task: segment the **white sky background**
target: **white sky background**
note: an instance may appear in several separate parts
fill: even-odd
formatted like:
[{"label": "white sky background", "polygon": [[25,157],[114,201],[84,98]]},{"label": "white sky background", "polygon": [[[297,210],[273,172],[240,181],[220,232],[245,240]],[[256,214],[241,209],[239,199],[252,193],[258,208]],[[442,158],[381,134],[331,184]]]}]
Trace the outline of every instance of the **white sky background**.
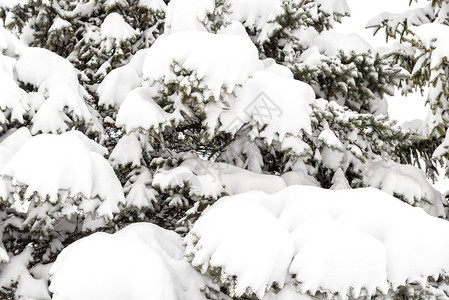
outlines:
[{"label": "white sky background", "polygon": [[[334,31],[342,33],[349,33],[356,32],[371,44],[374,48],[381,47],[386,45],[385,36],[380,30],[374,38],[372,34],[372,29],[365,29],[365,26],[368,21],[384,11],[395,13],[400,13],[409,9],[409,0],[347,0],[351,10],[351,17],[343,19],[343,23],[336,25]],[[400,123],[416,119],[423,119],[427,116],[428,110],[424,105],[425,99],[419,93],[402,97],[399,92],[393,97],[389,98],[389,115]],[[422,7],[429,2],[425,0],[419,0],[419,3],[413,3],[411,8]],[[389,42],[394,42],[390,38]]]}]

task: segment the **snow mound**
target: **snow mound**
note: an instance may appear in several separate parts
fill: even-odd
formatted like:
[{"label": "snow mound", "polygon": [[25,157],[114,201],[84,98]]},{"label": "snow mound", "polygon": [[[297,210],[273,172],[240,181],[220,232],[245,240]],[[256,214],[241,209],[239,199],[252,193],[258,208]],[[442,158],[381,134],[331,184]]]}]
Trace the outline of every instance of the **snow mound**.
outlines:
[{"label": "snow mound", "polygon": [[117,300],[127,299],[131,300],[152,299],[177,300],[198,300],[206,299],[200,291],[205,285],[200,275],[184,260],[183,255],[182,238],[175,233],[149,223],[132,224],[114,234],[98,233],[82,239],[72,244],[63,250],[50,270],[51,278],[50,290],[53,294],[53,300],[96,300],[100,299]]},{"label": "snow mound", "polygon": [[[20,199],[30,200],[38,196],[38,201],[43,202],[47,200],[54,204],[63,205],[77,198],[80,202],[79,207],[87,212],[96,212],[97,216],[112,217],[112,213],[118,211],[118,204],[124,202],[124,198],[121,185],[112,168],[104,157],[107,150],[77,131],[71,131],[59,135],[43,134],[27,139],[0,171],[0,177],[19,192],[25,188],[25,193]],[[73,208],[68,207],[69,211],[73,211]],[[21,136],[14,142],[20,141]],[[19,133],[12,136],[16,137]]]},{"label": "snow mound", "polygon": [[[208,89],[218,101],[222,88],[230,93],[236,85],[241,84],[245,82],[258,65],[258,52],[251,40],[235,35],[215,35],[204,32],[192,31],[159,37],[148,51],[142,68],[143,74],[143,78],[147,80],[151,83],[163,79],[166,83],[175,78],[172,67],[174,62],[179,66],[178,71],[182,68],[196,72],[196,78],[202,79],[203,87]],[[183,44],[183,48],[178,46]],[[209,97],[205,95],[206,100]]]},{"label": "snow mound", "polygon": [[449,269],[449,225],[447,221],[429,216],[422,209],[412,207],[381,191],[372,188],[335,191],[306,186],[290,186],[277,193],[267,194],[255,191],[222,198],[201,216],[185,239],[187,256],[193,265],[203,273],[212,271],[222,283],[229,287],[234,296],[250,296],[253,292],[261,299],[274,283],[281,289],[289,279],[298,284],[297,293],[314,295],[319,292],[327,292],[344,298],[374,295],[378,290],[386,294],[390,288],[395,289],[410,282],[425,282],[428,276],[435,276]]},{"label": "snow mound", "polygon": [[[169,34],[194,30],[207,31],[204,22],[207,19],[207,14],[214,14],[215,0],[171,0],[167,6],[165,26],[165,33]],[[229,0],[230,5],[229,12],[221,16],[224,22],[229,23],[233,21],[240,21],[246,28],[261,30],[269,21],[274,19],[277,14],[281,9],[281,1],[277,0]]]}]

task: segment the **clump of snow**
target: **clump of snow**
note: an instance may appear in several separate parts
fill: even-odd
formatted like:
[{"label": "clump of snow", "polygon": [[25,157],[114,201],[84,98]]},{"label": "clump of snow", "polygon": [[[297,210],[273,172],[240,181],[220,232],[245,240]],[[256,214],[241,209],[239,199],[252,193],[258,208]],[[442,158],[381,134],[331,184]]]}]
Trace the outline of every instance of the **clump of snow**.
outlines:
[{"label": "clump of snow", "polygon": [[156,12],[158,11],[161,12],[165,12],[166,10],[166,6],[167,6],[163,0],[139,0],[138,5],[139,6],[147,8],[152,10]]},{"label": "clump of snow", "polygon": [[[30,108],[29,100],[25,91],[20,88],[14,80],[12,76],[5,71],[0,69],[0,85],[2,92],[0,96],[0,124],[17,121],[19,123],[24,123],[24,116],[29,112]],[[0,132],[2,129],[0,125]]]},{"label": "clump of snow", "polygon": [[[430,64],[430,68],[434,68],[438,66],[441,62],[444,57],[449,58],[449,51],[446,46],[449,41],[447,34],[449,31],[449,26],[442,24],[432,23],[430,24],[426,24],[412,28],[413,32],[419,39],[427,49],[432,49],[432,56]],[[413,73],[418,70],[422,67],[421,63],[422,59],[421,58],[415,66]]]},{"label": "clump of snow", "polygon": [[[186,255],[191,258],[192,265],[200,268],[202,273],[206,273],[209,268],[222,267],[222,281],[232,281],[232,275],[239,275],[231,291],[231,296],[240,296],[245,294],[248,288],[260,298],[262,298],[267,288],[276,282],[282,287],[285,283],[287,270],[294,252],[293,240],[287,231],[283,228],[281,223],[264,207],[252,201],[247,201],[238,194],[239,202],[237,208],[234,201],[225,201],[232,198],[223,198],[196,222],[192,231],[187,238],[187,244]],[[253,197],[263,197],[261,192],[252,192]],[[208,228],[215,230],[212,236]],[[228,221],[229,217],[233,220],[230,225]],[[225,226],[215,226],[221,224]],[[237,233],[235,228],[239,228]],[[198,236],[199,240],[194,239]]]},{"label": "clump of snow", "polygon": [[183,255],[182,238],[175,233],[149,223],[132,224],[114,234],[98,233],[82,239],[72,244],[63,250],[50,270],[51,278],[50,290],[53,294],[53,300],[92,300],[105,299],[112,300],[135,299],[194,300],[207,299],[200,291],[205,288],[205,283],[199,274],[184,260]]},{"label": "clump of snow", "polygon": [[331,183],[332,183],[331,189],[336,190],[345,189],[349,189],[351,188],[347,179],[342,169],[340,168],[338,168],[334,175],[334,176]]},{"label": "clump of snow", "polygon": [[[246,81],[258,64],[258,52],[251,40],[235,35],[216,35],[204,32],[189,31],[178,34],[159,37],[148,51],[142,68],[143,74],[143,78],[147,80],[151,83],[164,78],[167,83],[174,75],[170,67],[175,62],[182,68],[196,72],[196,78],[201,79],[204,87],[208,89],[218,101],[221,90],[224,89],[228,92],[232,92],[235,86]],[[178,46],[183,44],[183,48]],[[205,97],[208,98],[207,91]]]},{"label": "clump of snow", "polygon": [[348,4],[346,0],[315,0],[319,5],[321,10],[329,14],[333,14],[335,13],[343,16],[344,15],[349,15],[350,13],[350,9]]},{"label": "clump of snow", "polygon": [[[225,110],[220,117],[223,129],[234,134],[244,124],[250,122],[257,123],[260,129],[255,135],[266,139],[269,145],[275,139],[281,142],[288,136],[301,136],[301,131],[311,134],[311,127],[309,115],[311,111],[310,104],[314,101],[315,97],[313,89],[308,85],[302,82],[292,79],[280,76],[274,73],[266,71],[258,71],[245,83],[241,90],[237,91],[237,96],[234,103],[231,104],[229,110]],[[305,152],[302,148],[298,149],[291,149],[298,153]],[[282,120],[290,120],[286,123]]]},{"label": "clump of snow", "polygon": [[117,143],[109,158],[113,166],[124,166],[130,163],[132,167],[136,167],[141,166],[141,162],[143,161],[142,144],[142,140],[146,139],[141,137],[137,134],[133,133],[128,135],[124,135]]},{"label": "clump of snow", "polygon": [[13,256],[8,264],[0,267],[0,271],[2,275],[0,278],[0,286],[7,287],[11,285],[12,283],[17,282],[17,290],[15,294],[19,299],[33,299],[50,300],[51,298],[48,292],[47,281],[44,276],[33,276],[28,268],[29,263],[33,260],[31,247],[26,247],[20,254]]},{"label": "clump of snow", "polygon": [[[213,14],[216,0],[173,0],[168,3],[165,24],[165,33],[170,34],[185,31],[197,30],[206,31],[203,21],[207,18],[207,14]],[[222,16],[227,24],[236,21],[240,22],[246,27],[252,29],[261,30],[270,21],[274,19],[277,14],[281,9],[281,1],[277,0],[229,0],[230,8],[228,13]]]},{"label": "clump of snow", "polygon": [[77,74],[73,66],[65,59],[55,54],[48,50],[40,48],[27,48],[20,57],[17,62],[16,67],[17,76],[20,81],[30,84],[36,87],[41,94],[43,94],[46,100],[42,103],[32,120],[33,125],[31,131],[34,134],[41,132],[44,133],[59,133],[67,130],[76,123],[82,123],[94,132],[101,132],[102,130],[100,123],[96,117],[86,104],[85,100],[88,96],[87,92],[79,85]]},{"label": "clump of snow", "polygon": [[[316,96],[310,86],[294,79],[291,71],[269,59],[261,61],[258,59],[257,50],[251,40],[241,36],[221,34],[217,35],[204,32],[185,32],[166,36],[160,37],[146,53],[139,54],[139,58],[130,63],[131,68],[136,69],[142,55],[146,55],[142,68],[144,80],[149,81],[150,86],[138,87],[127,94],[117,114],[117,126],[124,127],[127,132],[139,129],[161,131],[167,126],[175,126],[183,121],[186,115],[194,113],[176,96],[168,99],[173,102],[173,107],[166,111],[163,107],[159,106],[161,94],[159,84],[167,84],[175,82],[185,88],[187,93],[191,93],[191,89],[203,89],[201,101],[197,99],[199,107],[205,111],[205,119],[202,123],[212,137],[218,131],[225,131],[234,134],[245,124],[250,124],[254,129],[249,135],[253,137],[261,137],[270,145],[274,140],[282,143],[282,150],[289,150],[301,155],[311,150],[301,139],[303,132],[311,133],[310,116],[310,105]],[[112,74],[106,78],[108,84],[101,88],[100,98],[108,93],[106,87],[117,81]],[[180,76],[175,74],[183,69],[193,71],[192,75]],[[293,122],[282,122],[286,119],[293,120]],[[178,47],[179,43],[186,46]],[[133,79],[133,83],[138,81]]]},{"label": "clump of snow", "polygon": [[204,160],[187,155],[179,167],[174,168],[170,170],[158,170],[154,177],[153,184],[165,189],[177,185],[182,185],[183,181],[187,181],[196,189],[195,192],[202,195],[216,197],[225,191],[230,194],[233,195],[253,190],[259,190],[268,193],[276,192],[286,187],[284,180],[280,177],[275,175],[262,174],[253,172],[224,163],[218,163]]},{"label": "clump of snow", "polygon": [[4,28],[3,24],[0,24],[0,50],[1,50],[3,54],[10,56],[17,56],[21,54],[27,47],[12,33]]},{"label": "clump of snow", "polygon": [[59,17],[56,17],[53,22],[52,26],[49,28],[49,32],[63,29],[64,28],[71,27],[71,23]]},{"label": "clump of snow", "polygon": [[[0,171],[0,177],[19,192],[23,187],[27,188],[24,195],[18,199],[28,200],[34,198],[37,194],[39,202],[47,199],[54,204],[64,204],[74,198],[82,198],[79,207],[87,212],[94,212],[99,216],[112,217],[112,213],[118,211],[118,204],[124,202],[124,198],[120,183],[112,168],[104,157],[107,150],[77,131],[71,131],[59,135],[43,134],[27,139]],[[8,201],[20,201],[11,199]]]},{"label": "clump of snow", "polygon": [[136,71],[132,68],[128,66],[122,66],[111,71],[103,80],[97,88],[97,92],[99,96],[99,104],[107,108],[112,107],[119,107],[122,103],[128,93],[135,88],[140,87],[141,80]]},{"label": "clump of snow", "polygon": [[319,292],[327,292],[343,298],[375,295],[378,290],[386,294],[390,288],[394,290],[412,281],[425,282],[428,276],[436,276],[443,270],[449,270],[449,222],[429,216],[422,209],[412,207],[385,193],[373,188],[335,191],[305,186],[291,186],[277,193],[269,194],[255,191],[222,198],[200,217],[186,237],[186,255],[194,266],[203,273],[218,269],[217,279],[229,286],[232,294],[237,297],[254,293],[261,299],[274,283],[282,289],[285,283],[291,281],[298,285],[297,293],[314,295]]},{"label": "clump of snow", "polygon": [[9,160],[17,151],[31,136],[30,132],[27,127],[23,127],[16,130],[14,129],[9,131],[1,138],[0,143],[0,171]]},{"label": "clump of snow", "polygon": [[171,0],[167,6],[164,32],[167,34],[176,33],[182,31],[186,31],[201,30],[206,31],[206,27],[200,22],[206,18],[206,14],[213,11],[215,5],[214,1],[208,0]]},{"label": "clump of snow", "polygon": [[270,21],[274,20],[275,16],[281,11],[281,1],[277,0],[231,0],[231,12],[232,10],[231,19],[239,21],[243,24],[248,28],[260,30]]},{"label": "clump of snow", "polygon": [[434,10],[433,5],[430,3],[423,7],[415,9],[411,9],[399,14],[393,13],[384,12],[372,19],[367,22],[366,27],[369,28],[375,28],[379,25],[384,23],[388,27],[401,32],[414,26],[418,26],[424,24],[431,23],[433,18],[435,18]]},{"label": "clump of snow", "polygon": [[116,122],[117,126],[125,128],[126,132],[130,132],[138,128],[141,128],[147,130],[160,127],[163,127],[173,120],[182,119],[181,114],[177,111],[170,113],[165,112],[153,99],[158,96],[158,91],[152,87],[139,87],[128,93],[118,113]]},{"label": "clump of snow", "polygon": [[310,28],[303,31],[301,35],[301,43],[308,46],[308,48],[300,54],[299,61],[303,64],[313,66],[318,64],[327,57],[335,56],[341,52],[347,55],[353,52],[358,53],[365,53],[374,51],[370,44],[364,40],[361,36],[355,33],[349,34],[349,35],[326,31],[324,31],[319,34]]},{"label": "clump of snow", "polygon": [[324,166],[328,167],[329,169],[336,170],[340,166],[342,161],[344,157],[344,149],[342,144],[338,138],[335,135],[331,129],[325,129],[320,133],[318,137],[318,141],[322,144],[322,148],[320,152],[320,155]]},{"label": "clump of snow", "polygon": [[106,51],[109,51],[115,47],[120,47],[121,43],[124,41],[136,38],[137,33],[123,18],[120,14],[113,12],[106,17],[101,25],[100,30],[100,36],[104,43],[102,47],[104,47]]},{"label": "clump of snow", "polygon": [[431,215],[445,217],[446,214],[444,206],[446,201],[439,191],[434,189],[431,184],[427,181],[425,173],[421,170],[411,165],[405,165],[389,161],[384,161],[380,159],[366,163],[363,181],[365,185],[378,188],[391,195],[398,195],[409,204],[421,207]]}]

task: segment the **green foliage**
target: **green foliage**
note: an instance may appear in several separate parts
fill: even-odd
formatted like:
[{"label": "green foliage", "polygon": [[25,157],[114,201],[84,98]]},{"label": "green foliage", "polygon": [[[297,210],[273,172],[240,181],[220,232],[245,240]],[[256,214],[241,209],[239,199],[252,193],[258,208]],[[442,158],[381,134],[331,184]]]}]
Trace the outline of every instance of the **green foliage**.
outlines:
[{"label": "green foliage", "polygon": [[399,84],[400,80],[407,77],[402,68],[395,65],[391,65],[386,59],[377,53],[373,54],[370,52],[361,54],[353,52],[346,54],[341,50],[336,57],[326,57],[318,64],[310,66],[311,65],[295,62],[291,62],[291,67],[296,79],[303,81],[314,87],[317,96],[334,101],[357,112],[364,113],[375,113],[378,108],[378,99],[383,99],[385,95],[394,95],[393,87]]}]

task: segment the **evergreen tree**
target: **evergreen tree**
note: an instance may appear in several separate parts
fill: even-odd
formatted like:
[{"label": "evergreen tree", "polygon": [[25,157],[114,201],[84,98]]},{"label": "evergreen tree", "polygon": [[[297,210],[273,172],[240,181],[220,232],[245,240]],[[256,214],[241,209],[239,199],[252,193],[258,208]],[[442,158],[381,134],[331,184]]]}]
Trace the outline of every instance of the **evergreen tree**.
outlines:
[{"label": "evergreen tree", "polygon": [[[344,298],[411,297],[447,299],[449,228],[446,218],[446,200],[427,182],[424,172],[410,164],[429,154],[415,145],[425,142],[420,134],[402,129],[386,116],[386,96],[395,86],[433,76],[433,65],[413,72],[416,65],[425,66],[436,48],[416,57],[410,48],[401,48],[403,63],[376,52],[357,35],[344,36],[328,31],[350,13],[345,0],[184,0],[90,1],[26,1],[0,9],[6,27],[0,31],[0,77],[5,96],[0,101],[0,298],[11,299],[199,299],[247,299]],[[433,3],[430,7],[443,9],[444,3]],[[320,272],[322,266],[329,266],[329,272]],[[440,81],[445,72],[437,72]]]}]

